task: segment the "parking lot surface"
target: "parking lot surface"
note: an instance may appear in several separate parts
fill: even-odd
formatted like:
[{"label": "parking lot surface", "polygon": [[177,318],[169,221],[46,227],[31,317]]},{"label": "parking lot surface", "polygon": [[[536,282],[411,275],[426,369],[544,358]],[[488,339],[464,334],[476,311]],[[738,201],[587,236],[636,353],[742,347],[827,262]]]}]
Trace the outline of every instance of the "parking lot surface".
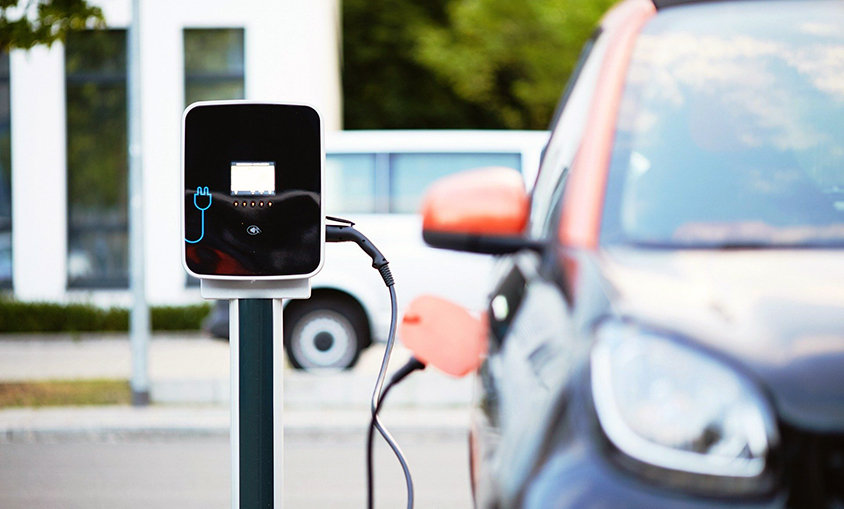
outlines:
[{"label": "parking lot surface", "polygon": [[[0,507],[7,509],[210,509],[230,507],[229,437],[219,435],[204,437],[179,436],[109,441],[80,440],[0,444]],[[288,436],[285,441],[285,507],[299,509],[345,509],[365,506],[365,483],[364,440],[362,436],[321,436]],[[397,435],[408,458],[416,486],[418,508],[469,508],[471,504],[465,439],[452,435]],[[405,487],[400,467],[386,445],[379,444],[376,459],[377,507],[404,507]]]}]

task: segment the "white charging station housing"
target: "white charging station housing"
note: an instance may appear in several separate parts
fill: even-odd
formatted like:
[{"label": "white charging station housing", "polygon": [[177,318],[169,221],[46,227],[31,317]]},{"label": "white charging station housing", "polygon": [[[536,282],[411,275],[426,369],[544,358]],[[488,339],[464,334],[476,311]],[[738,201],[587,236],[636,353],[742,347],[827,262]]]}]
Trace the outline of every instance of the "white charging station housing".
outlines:
[{"label": "white charging station housing", "polygon": [[280,290],[285,298],[305,298],[310,295],[309,278],[318,273],[324,263],[325,221],[322,196],[324,171],[324,127],[317,109],[307,105],[243,101],[210,101],[194,103],[185,110],[182,120],[182,259],[185,271],[202,280],[202,295],[207,298],[265,298]]}]

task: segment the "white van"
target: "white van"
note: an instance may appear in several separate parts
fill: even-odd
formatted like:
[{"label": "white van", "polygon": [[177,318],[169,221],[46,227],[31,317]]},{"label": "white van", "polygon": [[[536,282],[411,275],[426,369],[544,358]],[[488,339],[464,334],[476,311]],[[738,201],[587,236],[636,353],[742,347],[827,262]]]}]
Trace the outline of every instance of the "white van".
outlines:
[{"label": "white van", "polygon": [[[471,309],[479,309],[482,305],[492,260],[488,257],[433,249],[426,246],[421,239],[421,219],[418,212],[427,185],[445,175],[477,167],[504,166],[520,170],[529,188],[534,182],[542,151],[549,137],[545,131],[350,131],[331,133],[326,136],[326,159],[324,196],[327,215],[354,220],[358,229],[373,241],[388,259],[395,278],[400,310],[420,294],[443,295]],[[307,300],[288,301],[284,313],[284,342],[292,366],[305,369],[346,368],[355,364],[361,351],[376,341],[386,341],[391,316],[389,294],[376,270],[370,267],[369,259],[354,244],[327,244],[325,268],[312,280],[312,297]],[[220,335],[227,334],[228,316],[225,305],[219,305],[210,329]]]}]

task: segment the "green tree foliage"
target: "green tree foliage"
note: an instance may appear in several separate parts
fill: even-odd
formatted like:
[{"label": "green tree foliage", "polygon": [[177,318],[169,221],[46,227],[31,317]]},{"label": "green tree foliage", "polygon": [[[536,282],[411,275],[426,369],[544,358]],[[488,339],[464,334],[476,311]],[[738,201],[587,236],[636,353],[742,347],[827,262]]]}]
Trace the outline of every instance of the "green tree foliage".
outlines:
[{"label": "green tree foliage", "polygon": [[442,128],[480,128],[501,126],[492,110],[477,102],[471,102],[459,97],[446,81],[415,59],[418,30],[426,26],[443,24],[447,21],[445,8],[450,0],[428,0],[421,2],[410,0],[342,0],[343,12],[343,71],[344,125],[345,129]]},{"label": "green tree foliage", "polygon": [[69,32],[94,27],[101,28],[106,26],[101,8],[89,5],[86,0],[27,0],[23,2],[19,0],[0,0],[0,52],[18,48],[27,49],[40,44],[50,45],[57,40],[63,40]]},{"label": "green tree foliage", "polygon": [[491,108],[503,125],[509,128],[545,129],[550,121],[556,103],[577,61],[581,48],[596,26],[600,17],[616,0],[453,0],[447,9],[448,21],[444,27],[431,24],[420,30],[416,53],[418,60],[450,83],[456,94],[465,100]]}]

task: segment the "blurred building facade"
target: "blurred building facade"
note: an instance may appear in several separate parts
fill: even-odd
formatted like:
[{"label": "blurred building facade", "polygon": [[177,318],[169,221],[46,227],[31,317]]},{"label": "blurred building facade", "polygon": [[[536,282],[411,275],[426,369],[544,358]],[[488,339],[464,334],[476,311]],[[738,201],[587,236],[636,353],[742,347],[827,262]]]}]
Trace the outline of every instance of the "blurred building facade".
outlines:
[{"label": "blurred building facade", "polygon": [[[0,59],[0,285],[19,299],[45,301],[89,301],[104,305],[128,305],[128,272],[127,29],[132,8],[129,0],[102,0],[108,30],[73,33],[64,44],[13,53]],[[302,102],[314,105],[322,112],[327,130],[340,129],[341,109],[339,12],[337,0],[206,0],[202,2],[147,0],[141,1],[141,83],[147,295],[152,304],[177,304],[198,301],[198,285],[187,277],[180,263],[180,143],[181,115],[186,105],[198,100],[239,99]]]}]

